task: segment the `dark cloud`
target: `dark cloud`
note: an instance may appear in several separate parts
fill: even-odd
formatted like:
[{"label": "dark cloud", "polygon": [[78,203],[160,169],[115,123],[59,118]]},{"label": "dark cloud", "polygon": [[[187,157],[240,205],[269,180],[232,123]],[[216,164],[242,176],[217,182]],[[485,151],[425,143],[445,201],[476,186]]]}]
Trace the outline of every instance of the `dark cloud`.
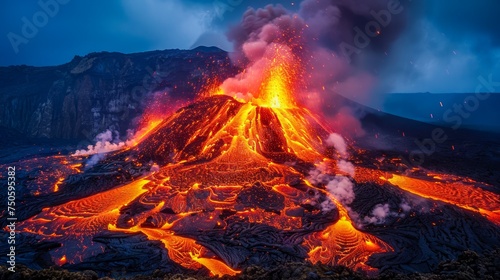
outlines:
[{"label": "dark cloud", "polygon": [[[52,65],[64,63],[72,59],[74,55],[85,55],[90,52],[103,51],[115,51],[128,53],[158,49],[177,48],[188,49],[205,30],[202,16],[205,10],[185,7],[183,2],[177,0],[171,1],[150,0],[140,1],[106,1],[90,0],[88,1],[69,1],[64,5],[59,5],[59,10],[53,17],[49,16],[47,24],[39,28],[37,33],[25,43],[20,44],[16,53],[7,36],[10,32],[22,36],[23,16],[33,23],[33,15],[44,10],[37,1],[21,2],[8,1],[2,8],[2,16],[0,48],[3,54],[0,58],[0,65],[24,64],[33,65]],[[42,2],[56,2],[53,0],[42,0]]]},{"label": "dark cloud", "polygon": [[426,7],[429,12],[426,17],[433,21],[434,26],[442,32],[457,40],[467,40],[471,37],[480,37],[484,36],[490,39],[492,44],[496,46],[500,46],[500,24],[498,24],[498,15],[500,11],[500,2],[495,0],[472,1],[464,0],[458,0],[451,3],[448,1],[436,1],[428,2]]},{"label": "dark cloud", "polygon": [[415,6],[408,14],[410,23],[399,38],[381,64],[385,65],[380,71],[380,76],[385,78],[379,89],[382,92],[435,92],[440,93],[473,92],[480,81],[476,78],[481,75],[485,76],[492,75],[500,81],[500,26],[496,22],[497,13],[500,9],[500,2],[487,0],[479,2],[461,0],[459,1],[422,1],[422,6]]}]

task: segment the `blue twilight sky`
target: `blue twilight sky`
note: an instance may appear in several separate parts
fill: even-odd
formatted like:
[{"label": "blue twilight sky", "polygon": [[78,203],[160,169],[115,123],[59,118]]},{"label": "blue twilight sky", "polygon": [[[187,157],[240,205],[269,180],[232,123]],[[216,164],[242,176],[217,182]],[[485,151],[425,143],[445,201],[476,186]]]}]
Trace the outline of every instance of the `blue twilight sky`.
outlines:
[{"label": "blue twilight sky", "polygon": [[[11,0],[1,2],[0,47],[0,66],[25,64],[39,66],[63,64],[71,60],[74,55],[85,55],[91,52],[104,51],[115,51],[129,53],[160,49],[188,49],[200,45],[214,45],[230,51],[232,46],[225,38],[225,33],[230,26],[238,22],[245,10],[250,6],[257,8],[278,3],[291,10],[298,10],[301,1],[225,0],[140,0],[111,0],[107,1],[89,0],[49,0],[15,1]],[[386,66],[377,70],[391,86],[383,89],[388,92],[473,92],[478,84],[477,77],[492,75],[494,81],[500,81],[500,24],[498,20],[500,1],[492,0],[400,0],[404,4],[413,4],[403,12],[408,20],[407,26],[394,42],[382,62]],[[52,3],[52,14],[44,17],[43,3]],[[38,20],[38,30],[26,28],[26,20],[32,23]],[[330,0],[334,2],[344,2],[349,0]],[[65,3],[57,4],[56,10],[53,3]]]}]

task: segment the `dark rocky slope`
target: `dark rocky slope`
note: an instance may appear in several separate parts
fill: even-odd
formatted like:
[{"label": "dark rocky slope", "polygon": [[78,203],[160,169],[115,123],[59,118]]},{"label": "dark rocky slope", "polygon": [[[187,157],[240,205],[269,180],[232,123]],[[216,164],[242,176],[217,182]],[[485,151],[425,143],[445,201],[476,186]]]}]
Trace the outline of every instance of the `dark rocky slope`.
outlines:
[{"label": "dark rocky slope", "polygon": [[218,78],[223,79],[236,73],[237,69],[231,66],[227,53],[217,48],[200,47],[192,50],[168,50],[129,54],[103,52],[90,54],[84,57],[76,56],[71,62],[58,66],[44,67],[18,66],[0,67],[0,104],[4,107],[0,111],[0,126],[24,134],[23,137],[36,138],[93,140],[95,135],[108,129],[117,130],[123,136],[130,127],[133,119],[141,115],[146,105],[152,101],[154,92],[161,93],[163,103],[167,103],[172,99],[188,99],[199,93],[202,86],[210,82],[216,72]]}]

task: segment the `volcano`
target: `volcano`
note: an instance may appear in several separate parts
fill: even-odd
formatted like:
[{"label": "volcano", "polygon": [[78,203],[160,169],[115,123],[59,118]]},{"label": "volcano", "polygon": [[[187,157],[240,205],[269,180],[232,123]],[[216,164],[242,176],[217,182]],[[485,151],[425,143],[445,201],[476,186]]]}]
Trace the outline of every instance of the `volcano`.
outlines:
[{"label": "volcano", "polygon": [[[233,78],[228,78],[218,86],[206,86],[207,90],[176,111],[156,117],[146,108],[144,124],[129,141],[111,146],[95,145],[68,155],[51,153],[19,160],[18,169],[20,200],[16,208],[16,228],[18,232],[17,261],[36,269],[56,266],[76,271],[93,270],[108,276],[110,271],[123,271],[123,275],[150,274],[158,270],[168,273],[196,273],[203,276],[236,276],[257,266],[265,269],[308,264],[344,267],[369,274],[391,271],[406,273],[434,271],[441,261],[455,258],[465,250],[488,252],[500,247],[500,195],[496,185],[483,177],[454,172],[443,163],[432,169],[408,165],[393,151],[365,148],[333,131],[321,113],[309,109],[301,103],[308,90],[306,63],[289,46],[272,43],[263,56]],[[397,136],[385,136],[392,140]]]},{"label": "volcano", "polygon": [[[389,246],[375,237],[360,232],[353,227],[345,208],[321,186],[313,186],[306,179],[315,162],[323,161],[329,155],[333,158],[333,151],[322,147],[329,133],[308,110],[299,107],[274,108],[239,102],[228,96],[220,95],[203,99],[178,111],[155,128],[136,146],[107,159],[112,162],[121,157],[136,162],[154,162],[157,170],[128,184],[81,199],[50,208],[22,223],[21,227],[27,231],[64,239],[73,237],[88,244],[77,253],[82,260],[96,252],[91,240],[100,229],[131,233],[141,232],[151,240],[160,240],[167,250],[170,259],[188,269],[208,268],[213,275],[236,274],[234,268],[260,263],[260,258],[252,259],[250,249],[240,243],[254,235],[242,236],[243,240],[221,247],[206,237],[222,235],[232,239],[230,232],[239,236],[240,227],[264,227],[275,232],[277,241],[271,242],[262,235],[258,256],[274,248],[276,257],[267,256],[272,263],[281,260],[297,261],[308,257],[334,264],[362,266],[372,252],[384,252],[390,250]],[[55,258],[67,260],[73,254],[71,246],[62,246]],[[320,242],[306,240],[311,234],[326,229]],[[327,203],[335,205],[326,210],[320,206]]]},{"label": "volcano", "polygon": [[[18,224],[27,251],[37,253],[21,255],[38,267],[55,264],[71,270],[92,269],[103,274],[111,268],[124,268],[131,274],[160,269],[172,272],[195,270],[214,276],[235,275],[253,265],[268,267],[294,262],[307,262],[346,266],[356,270],[373,272],[386,269],[401,271],[429,271],[441,260],[452,257],[465,249],[484,251],[499,247],[499,222],[500,196],[492,190],[492,186],[463,177],[414,168],[403,172],[396,171],[397,159],[375,160],[363,150],[350,145],[351,156],[327,143],[332,133],[323,123],[321,117],[298,105],[286,96],[243,102],[226,95],[213,94],[180,109],[159,123],[154,123],[134,145],[111,153],[97,164],[85,169],[81,162],[86,158],[57,156],[45,160],[64,161],[51,178],[54,186],[22,204],[23,221]],[[384,222],[375,213],[384,208]],[[352,198],[346,199],[344,192],[352,192]],[[349,161],[354,170],[343,168]]]}]

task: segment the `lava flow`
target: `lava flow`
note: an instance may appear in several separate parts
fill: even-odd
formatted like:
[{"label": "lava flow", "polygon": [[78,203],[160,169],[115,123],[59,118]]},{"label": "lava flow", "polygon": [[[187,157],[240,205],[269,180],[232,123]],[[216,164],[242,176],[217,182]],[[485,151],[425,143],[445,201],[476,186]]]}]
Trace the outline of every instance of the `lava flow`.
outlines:
[{"label": "lava flow", "polygon": [[[169,257],[163,262],[173,262],[187,269],[205,269],[214,276],[235,275],[258,260],[273,262],[302,261],[306,260],[333,265],[344,265],[355,269],[374,270],[369,264],[370,255],[394,251],[390,243],[360,230],[351,216],[351,211],[324,183],[309,181],[310,172],[317,163],[327,161],[335,165],[338,156],[324,144],[331,133],[312,113],[295,102],[293,95],[298,66],[293,57],[276,55],[270,62],[257,93],[246,94],[252,98],[245,99],[234,93],[221,94],[221,87],[212,96],[204,97],[174,113],[160,123],[153,123],[139,135],[136,142],[124,149],[110,153],[105,161],[93,169],[122,169],[122,165],[132,161],[138,166],[151,164],[154,168],[138,175],[134,173],[125,183],[113,170],[98,174],[98,180],[84,181],[80,184],[98,184],[104,178],[121,182],[110,186],[108,180],[105,190],[89,196],[42,209],[40,213],[20,223],[19,227],[24,233],[38,236],[41,240],[59,243],[63,246],[51,252],[53,262],[60,265],[76,265],[92,258],[102,258],[113,250],[99,241],[103,234],[139,235],[162,244]],[[469,210],[478,211],[498,223],[498,196],[478,189],[462,187],[458,182],[432,184],[427,181],[393,174],[388,180],[392,184],[423,197],[441,200]],[[345,172],[329,171],[325,176],[342,176],[342,182],[366,182],[387,183],[380,171],[357,168],[358,175],[345,176]],[[54,185],[54,192],[65,194],[72,191],[60,178]],[[454,199],[447,193],[458,193]],[[86,171],[91,178],[94,171]]]},{"label": "lava flow", "polygon": [[[292,98],[294,66],[290,60],[281,60],[279,56],[270,63],[270,68],[261,85],[260,93],[250,100],[241,102],[223,94],[204,98],[178,111],[157,126],[153,125],[140,137],[139,142],[115,154],[130,154],[139,160],[153,160],[161,165],[158,171],[127,184],[81,199],[45,209],[39,214],[23,222],[20,226],[24,232],[36,234],[46,239],[64,244],[52,254],[55,263],[77,263],[104,250],[103,246],[93,241],[92,237],[103,231],[119,231],[127,233],[142,233],[152,240],[160,240],[167,250],[170,259],[189,269],[205,267],[214,275],[236,275],[243,264],[236,262],[227,255],[209,248],[200,241],[204,232],[221,231],[240,223],[265,224],[283,231],[299,232],[309,227],[294,244],[307,248],[311,261],[362,267],[371,253],[389,251],[391,247],[377,238],[361,232],[354,227],[345,209],[321,187],[309,184],[305,178],[313,164],[325,158],[324,140],[330,133],[308,110],[297,105]],[[327,211],[319,206],[326,201],[337,206]],[[308,216],[317,216],[318,225],[306,220]]]},{"label": "lava flow", "polygon": [[480,188],[477,183],[466,179],[445,174],[433,174],[432,178],[420,179],[394,174],[387,180],[392,184],[402,189],[426,198],[432,199],[452,204],[471,211],[478,212],[494,223],[500,224],[500,195],[494,193]]}]

